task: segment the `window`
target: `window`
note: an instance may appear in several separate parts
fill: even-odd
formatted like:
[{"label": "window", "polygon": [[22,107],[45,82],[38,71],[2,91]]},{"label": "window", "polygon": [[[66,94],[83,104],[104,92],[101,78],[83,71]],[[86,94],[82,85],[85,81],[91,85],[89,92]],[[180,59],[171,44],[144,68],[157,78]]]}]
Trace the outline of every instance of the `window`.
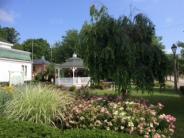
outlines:
[{"label": "window", "polygon": [[27,66],[25,64],[24,68],[25,66],[24,74],[25,72],[25,76],[27,76]]},{"label": "window", "polygon": [[23,76],[27,76],[27,66],[26,65],[22,65],[22,73],[25,75]]},{"label": "window", "polygon": [[24,74],[24,65],[22,65],[22,71]]}]

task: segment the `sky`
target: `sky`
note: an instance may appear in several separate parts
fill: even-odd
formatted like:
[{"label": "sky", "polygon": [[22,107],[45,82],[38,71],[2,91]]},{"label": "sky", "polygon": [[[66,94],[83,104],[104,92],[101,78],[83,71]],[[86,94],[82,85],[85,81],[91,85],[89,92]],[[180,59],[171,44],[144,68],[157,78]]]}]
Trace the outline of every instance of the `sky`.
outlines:
[{"label": "sky", "polygon": [[94,3],[98,7],[105,5],[108,9],[109,14],[116,18],[125,15],[130,16],[130,10],[133,15],[135,15],[138,13],[143,13],[151,19],[155,26],[157,36],[162,36],[162,42],[166,47],[166,51],[170,53],[171,51],[170,46],[178,41],[184,41],[184,0],[0,0],[0,25],[3,27],[14,27],[20,34],[20,42],[22,42],[29,38],[43,38],[47,40],[51,45],[60,40],[65,35],[67,30],[74,29],[80,30],[85,21],[90,21],[89,10],[90,6]]}]

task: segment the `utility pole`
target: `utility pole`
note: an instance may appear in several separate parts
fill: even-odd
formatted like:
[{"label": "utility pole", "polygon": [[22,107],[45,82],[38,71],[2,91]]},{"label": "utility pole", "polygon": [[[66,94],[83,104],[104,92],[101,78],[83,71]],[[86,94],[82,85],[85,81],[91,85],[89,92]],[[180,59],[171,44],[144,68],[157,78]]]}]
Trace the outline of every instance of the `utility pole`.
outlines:
[{"label": "utility pole", "polygon": [[33,45],[33,39],[32,42],[32,62],[33,60],[33,54],[34,50]]},{"label": "utility pole", "polygon": [[174,85],[176,92],[177,90],[177,83],[178,79],[177,81],[177,75],[176,62],[176,54],[174,54]]}]

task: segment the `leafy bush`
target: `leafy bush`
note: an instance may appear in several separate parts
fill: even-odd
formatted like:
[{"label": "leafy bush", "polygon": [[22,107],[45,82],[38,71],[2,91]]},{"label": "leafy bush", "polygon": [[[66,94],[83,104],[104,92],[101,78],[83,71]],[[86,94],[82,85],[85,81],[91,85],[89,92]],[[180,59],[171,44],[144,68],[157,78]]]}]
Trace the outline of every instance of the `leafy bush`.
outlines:
[{"label": "leafy bush", "polygon": [[76,101],[70,111],[66,112],[64,119],[66,129],[67,128],[71,128],[98,129],[102,129],[118,131],[124,132],[132,134],[133,133],[138,134],[142,136],[149,137],[153,137],[158,135],[164,137],[170,137],[174,132],[175,126],[174,124],[176,120],[173,116],[170,115],[160,114],[160,112],[163,107],[162,103],[158,103],[158,105],[148,105],[144,103],[138,102],[134,102],[124,101],[124,102],[116,100],[112,101],[108,101],[105,97],[96,97],[89,100],[82,100]]},{"label": "leafy bush", "polygon": [[82,86],[81,88],[77,90],[76,95],[83,98],[89,98],[90,96],[90,91],[88,87],[86,87]]},{"label": "leafy bush", "polygon": [[73,130],[68,130],[64,131],[63,135],[62,133],[63,138],[138,138],[138,136],[133,136],[125,134],[115,132],[111,131],[100,130],[96,130],[80,129],[71,129]]},{"label": "leafy bush", "polygon": [[62,133],[59,130],[59,129],[39,124],[35,124],[30,122],[20,121],[14,121],[0,118],[0,137],[7,138],[18,138],[23,137],[36,138],[135,138],[135,136],[134,136],[123,134],[118,133],[110,131],[98,130],[89,130],[77,129],[67,130]]},{"label": "leafy bush", "polygon": [[70,87],[69,90],[70,91],[75,91],[76,89],[76,85],[75,87],[74,85]]},{"label": "leafy bush", "polygon": [[61,137],[61,134],[59,130],[55,128],[53,128],[46,126],[38,124],[34,124],[29,122],[15,121],[3,119],[1,117],[0,122],[0,137],[5,138],[21,138],[25,137],[34,138],[57,138]]},{"label": "leafy bush", "polygon": [[15,93],[14,93],[11,101],[7,103],[5,109],[4,113],[7,118],[12,119],[25,121],[29,121],[37,123],[46,124],[55,124],[54,121],[58,118],[62,118],[62,112],[66,109],[67,105],[71,103],[73,99],[69,94],[59,91],[48,86],[38,85],[29,85],[24,87],[17,89]]},{"label": "leafy bush", "polygon": [[43,73],[39,73],[35,76],[35,80],[38,81],[44,81],[44,77]]}]

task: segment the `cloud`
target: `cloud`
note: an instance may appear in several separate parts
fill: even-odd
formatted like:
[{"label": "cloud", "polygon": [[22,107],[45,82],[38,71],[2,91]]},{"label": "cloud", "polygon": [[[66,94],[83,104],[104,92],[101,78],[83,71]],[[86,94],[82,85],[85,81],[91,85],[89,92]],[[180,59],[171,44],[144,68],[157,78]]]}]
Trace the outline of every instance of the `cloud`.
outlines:
[{"label": "cloud", "polygon": [[2,9],[0,9],[0,22],[9,23],[13,23],[14,21],[14,16],[9,12]]}]

